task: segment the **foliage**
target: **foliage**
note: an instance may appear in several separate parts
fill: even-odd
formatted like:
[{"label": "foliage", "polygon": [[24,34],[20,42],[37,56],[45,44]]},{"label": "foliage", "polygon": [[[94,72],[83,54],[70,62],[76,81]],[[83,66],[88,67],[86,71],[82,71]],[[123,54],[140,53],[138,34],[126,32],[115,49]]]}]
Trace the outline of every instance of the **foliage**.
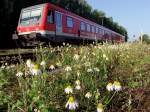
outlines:
[{"label": "foliage", "polygon": [[[142,37],[142,41],[148,44],[150,44],[150,38],[148,34],[143,34]],[[141,35],[139,38],[140,42],[141,40]]]},{"label": "foliage", "polygon": [[[145,109],[145,110],[149,108],[149,100],[147,101],[150,95],[146,93],[148,90],[150,83],[150,51],[149,53],[150,46],[142,44],[131,44],[109,45],[99,45],[79,46],[64,45],[53,48],[51,47],[40,47],[35,49],[39,53],[35,53],[38,59],[34,62],[30,62],[31,66],[29,68],[29,63],[23,62],[14,66],[9,66],[5,63],[0,69],[0,109],[14,112],[19,111],[30,111],[37,112],[35,111],[48,112],[53,111],[55,112],[66,111],[65,106],[70,96],[74,97],[78,103],[76,111],[87,112],[96,111],[96,108],[102,108],[106,111],[131,111],[137,109]],[[111,86],[114,81],[118,86],[118,80],[122,86],[120,91],[111,91]],[[74,90],[68,94],[65,93],[65,88],[70,85]],[[41,70],[42,74],[38,75],[33,74],[33,70],[36,71],[35,69]],[[91,97],[87,98],[85,96],[87,92],[91,93]],[[80,85],[80,89],[76,89],[76,85]],[[108,87],[108,82],[110,90],[108,91],[106,87]],[[32,67],[36,65],[36,68]],[[23,74],[17,74],[21,72]],[[78,83],[75,81],[79,80]]]}]

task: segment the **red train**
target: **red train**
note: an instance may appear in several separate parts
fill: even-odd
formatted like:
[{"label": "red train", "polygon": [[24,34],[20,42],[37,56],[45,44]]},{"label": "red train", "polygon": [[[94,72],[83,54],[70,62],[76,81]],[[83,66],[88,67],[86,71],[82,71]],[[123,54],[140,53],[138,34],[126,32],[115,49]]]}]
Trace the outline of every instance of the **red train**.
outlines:
[{"label": "red train", "polygon": [[17,39],[21,41],[22,42],[24,46],[36,45],[40,42],[62,42],[79,43],[85,41],[108,41],[120,43],[120,42],[124,42],[125,37],[111,30],[104,27],[93,22],[68,11],[59,7],[49,3],[44,3],[46,4],[42,4],[29,7],[22,9],[17,29],[17,36],[13,34],[13,39]]}]

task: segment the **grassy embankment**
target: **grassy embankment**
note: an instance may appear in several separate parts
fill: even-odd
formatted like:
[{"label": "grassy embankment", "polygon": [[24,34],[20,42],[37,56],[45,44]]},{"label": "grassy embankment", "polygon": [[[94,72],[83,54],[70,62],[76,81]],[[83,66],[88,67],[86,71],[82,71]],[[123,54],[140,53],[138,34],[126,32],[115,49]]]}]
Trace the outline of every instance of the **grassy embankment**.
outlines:
[{"label": "grassy embankment", "polygon": [[[37,61],[32,63],[29,68],[25,61],[15,66],[2,66],[0,69],[0,109],[7,110],[11,112],[29,112],[33,111],[37,112],[38,110],[41,112],[62,112],[67,110],[65,106],[70,96],[73,96],[74,100],[76,100],[78,104],[76,111],[85,112],[95,112],[97,109],[97,105],[100,104],[99,107],[104,109],[106,111],[111,111],[117,112],[122,110],[131,112],[133,111],[137,112],[139,110],[145,109],[145,111],[149,109],[150,101],[150,46],[143,44],[123,44],[119,45],[94,45],[75,47],[68,45],[62,47],[50,48],[38,48],[37,50],[42,52],[34,54],[37,55]],[[108,85],[114,84],[114,81],[120,82],[121,86],[121,90],[115,91],[117,90],[109,91],[105,88]],[[67,95],[64,90],[68,86],[72,86],[73,92]],[[49,73],[53,69],[57,69],[60,68],[58,72]],[[84,96],[88,91],[90,94],[88,98]],[[16,76],[17,72],[22,72],[21,76]],[[32,75],[34,71],[34,74],[38,73],[42,75]],[[75,84],[75,80],[79,80],[77,84]],[[41,61],[45,61],[46,63],[43,62],[40,66]]]}]

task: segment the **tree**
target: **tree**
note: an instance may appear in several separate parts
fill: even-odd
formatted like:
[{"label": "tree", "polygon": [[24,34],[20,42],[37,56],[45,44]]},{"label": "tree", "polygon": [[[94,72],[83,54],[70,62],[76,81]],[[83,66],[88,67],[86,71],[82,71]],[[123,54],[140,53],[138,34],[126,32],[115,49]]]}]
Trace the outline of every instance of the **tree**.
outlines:
[{"label": "tree", "polygon": [[150,44],[150,38],[148,34],[143,34],[141,38],[141,35],[139,38],[140,42],[142,37],[142,42],[144,42],[148,44]]}]

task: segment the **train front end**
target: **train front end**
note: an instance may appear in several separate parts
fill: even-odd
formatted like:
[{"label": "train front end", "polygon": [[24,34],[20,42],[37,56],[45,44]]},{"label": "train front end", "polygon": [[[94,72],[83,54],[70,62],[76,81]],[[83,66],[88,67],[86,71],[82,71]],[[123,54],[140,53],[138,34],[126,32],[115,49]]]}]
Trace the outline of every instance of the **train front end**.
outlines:
[{"label": "train front end", "polygon": [[22,46],[37,46],[40,42],[42,36],[44,36],[43,32],[42,32],[44,29],[45,15],[44,17],[45,12],[46,4],[40,4],[42,5],[38,5],[22,9],[20,16],[19,23],[18,21],[17,33],[13,35],[13,39],[17,40],[18,44],[20,44]]}]

